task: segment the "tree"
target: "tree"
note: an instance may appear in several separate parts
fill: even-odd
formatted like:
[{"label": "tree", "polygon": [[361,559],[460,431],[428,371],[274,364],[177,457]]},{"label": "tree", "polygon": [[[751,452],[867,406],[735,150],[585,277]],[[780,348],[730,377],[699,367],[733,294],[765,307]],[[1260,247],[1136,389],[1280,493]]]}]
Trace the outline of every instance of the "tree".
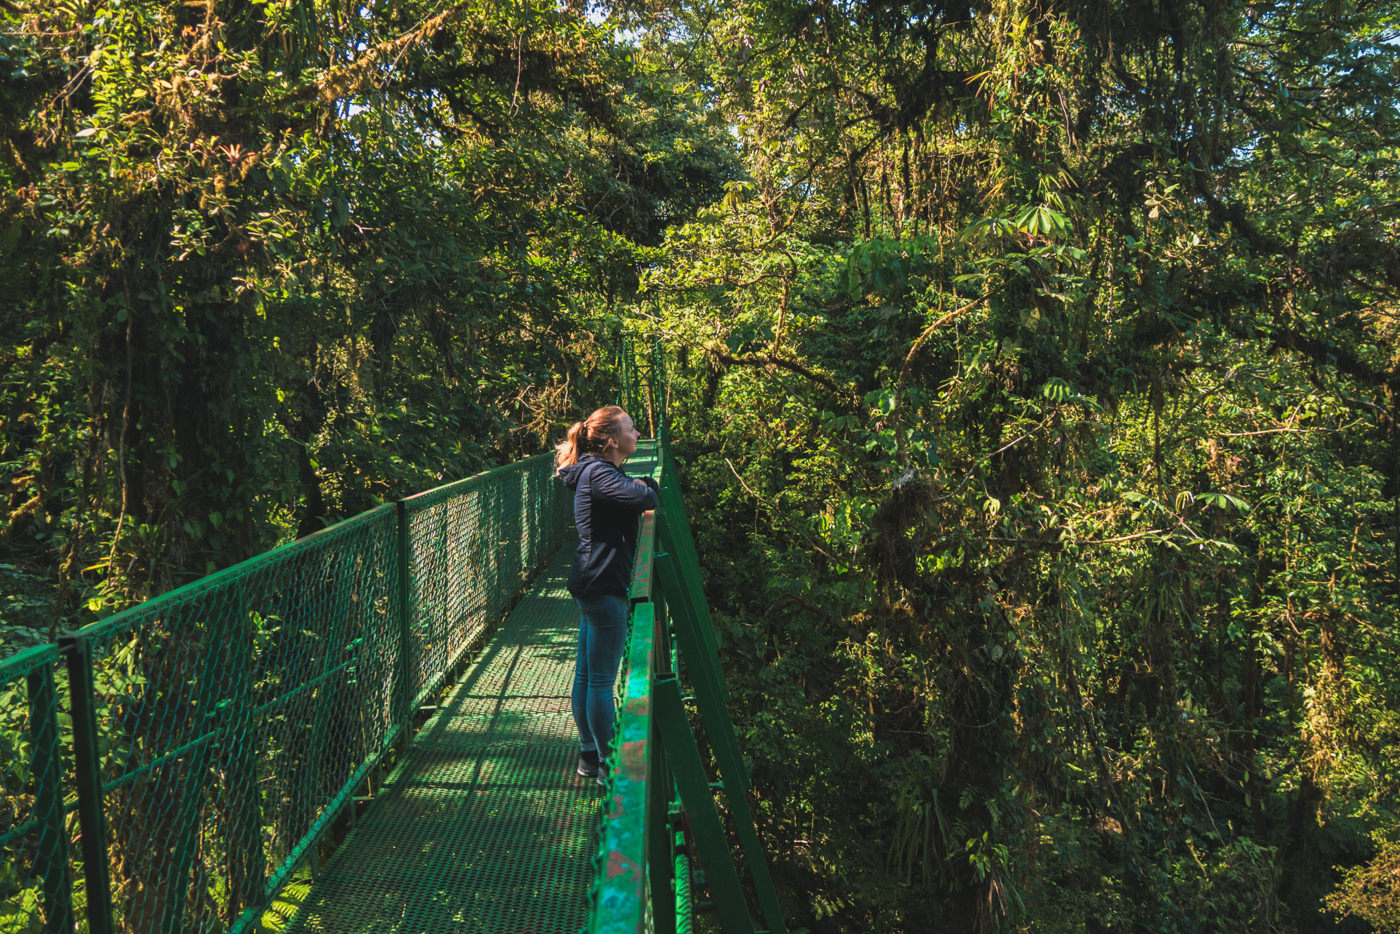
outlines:
[{"label": "tree", "polygon": [[[667,241],[668,264],[647,281],[677,359],[676,435],[687,443],[696,498],[715,505],[709,571],[754,718],[751,733],[775,845],[794,886],[819,892],[806,920],[815,928],[865,930],[935,913],[953,927],[1127,925],[1157,929],[1316,926],[1330,864],[1358,861],[1368,844],[1352,827],[1390,825],[1396,792],[1384,738],[1395,709],[1386,618],[1396,587],[1394,282],[1395,217],[1388,205],[1396,111],[1383,92],[1395,63],[1393,14],[1381,5],[1304,3],[1204,9],[1187,4],[752,4],[724,17],[700,3],[662,12],[626,7],[736,128],[751,180]],[[852,867],[885,863],[900,879],[894,887]]]}]

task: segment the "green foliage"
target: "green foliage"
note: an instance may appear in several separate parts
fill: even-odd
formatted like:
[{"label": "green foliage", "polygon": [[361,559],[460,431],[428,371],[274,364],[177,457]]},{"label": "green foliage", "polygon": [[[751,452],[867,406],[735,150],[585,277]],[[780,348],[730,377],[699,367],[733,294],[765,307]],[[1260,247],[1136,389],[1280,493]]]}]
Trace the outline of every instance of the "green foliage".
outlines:
[{"label": "green foliage", "polygon": [[797,927],[813,930],[1312,930],[1326,909],[1383,927],[1393,921],[1384,884],[1400,789],[1396,616],[1400,572],[1400,358],[1397,354],[1396,17],[1385,4],[865,3],[612,4],[599,24],[569,6],[341,7],[320,1],[193,8],[147,2],[10,10],[0,35],[0,117],[12,144],[0,158],[0,327],[0,479],[6,494],[7,609],[23,628],[101,611],[384,498],[541,447],[563,417],[601,397],[619,332],[664,342],[671,362],[665,390],[767,834]]},{"label": "green foliage", "polygon": [[[611,399],[619,313],[636,289],[637,265],[666,228],[718,197],[738,167],[723,127],[696,107],[671,104],[671,80],[577,10],[546,4],[337,3],[332,0],[27,2],[0,4],[0,475],[0,654],[40,641],[372,506],[542,449],[578,411]],[[104,752],[113,768],[139,759],[137,745],[151,740],[133,712],[148,674],[122,644],[98,677],[121,726]],[[124,827],[169,821],[168,795],[117,794],[110,817]],[[31,887],[7,870],[0,882],[0,928],[28,924]],[[133,838],[116,834],[114,883],[123,896],[162,897],[122,853]],[[212,902],[231,904],[237,881],[211,873]],[[306,804],[273,781],[260,787],[289,812]],[[298,775],[278,746],[268,764],[284,783]],[[12,724],[0,727],[0,747],[24,735]],[[31,793],[22,779],[10,799]]]},{"label": "green foliage", "polygon": [[1376,6],[1315,3],[1257,7],[874,4],[839,7],[752,0],[725,17],[706,4],[622,10],[732,124],[751,176],[689,225],[672,230],[643,284],[655,316],[643,329],[667,342],[676,360],[670,408],[704,542],[711,596],[721,608],[772,847],[793,892],[793,917],[814,930],[1309,930],[1319,926],[1333,866],[1363,859],[1365,832],[1395,822],[1393,621],[1399,548],[1394,263],[1399,213],[1381,204],[1394,176],[1396,114],[1374,91],[1396,68],[1393,16]]},{"label": "green foliage", "polygon": [[137,0],[94,7],[25,3],[4,12],[3,128],[11,144],[0,157],[0,275],[5,283],[0,379],[0,472],[8,518],[0,550],[59,582],[52,618],[73,625],[379,502],[542,448],[561,419],[604,396],[618,306],[634,291],[640,251],[735,176],[732,148],[716,122],[693,106],[674,105],[670,80],[579,13],[546,5],[369,5],[287,2],[183,6]]},{"label": "green foliage", "polygon": [[1376,854],[1363,865],[1346,867],[1339,888],[1327,897],[1326,902],[1328,909],[1340,916],[1355,916],[1368,922],[1375,931],[1389,934],[1400,929],[1400,902],[1396,888],[1397,869],[1400,865],[1400,843],[1378,835]]}]

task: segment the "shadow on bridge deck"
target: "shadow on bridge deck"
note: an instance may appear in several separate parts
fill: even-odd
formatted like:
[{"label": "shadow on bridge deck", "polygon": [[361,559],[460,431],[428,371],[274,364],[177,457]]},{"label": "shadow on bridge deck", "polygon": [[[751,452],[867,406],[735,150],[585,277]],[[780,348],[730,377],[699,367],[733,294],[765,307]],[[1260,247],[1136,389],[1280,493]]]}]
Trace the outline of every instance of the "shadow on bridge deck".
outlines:
[{"label": "shadow on bridge deck", "polygon": [[301,903],[283,931],[302,932],[425,934],[468,932],[484,934],[574,934],[584,925],[603,791],[594,781],[575,776],[576,733],[569,709],[578,615],[564,585],[574,545],[569,540],[490,640],[477,661],[417,736],[407,757],[314,883],[293,884],[282,896],[282,908]]}]

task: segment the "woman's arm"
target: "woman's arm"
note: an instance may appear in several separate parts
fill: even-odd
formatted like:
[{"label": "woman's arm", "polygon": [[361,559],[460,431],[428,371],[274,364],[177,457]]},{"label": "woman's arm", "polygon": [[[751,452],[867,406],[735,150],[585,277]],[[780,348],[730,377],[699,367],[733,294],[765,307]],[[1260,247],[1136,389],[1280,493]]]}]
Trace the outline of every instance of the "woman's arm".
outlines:
[{"label": "woman's arm", "polygon": [[625,474],[619,469],[609,469],[604,466],[592,470],[590,487],[592,495],[601,499],[635,508],[639,511],[654,508],[658,505],[659,499],[655,487]]}]

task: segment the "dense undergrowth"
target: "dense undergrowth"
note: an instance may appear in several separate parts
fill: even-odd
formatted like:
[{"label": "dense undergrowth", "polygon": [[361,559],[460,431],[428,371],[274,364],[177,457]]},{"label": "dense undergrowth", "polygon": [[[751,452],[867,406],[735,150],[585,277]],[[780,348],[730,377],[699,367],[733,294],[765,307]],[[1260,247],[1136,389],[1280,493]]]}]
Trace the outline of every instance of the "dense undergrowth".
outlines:
[{"label": "dense undergrowth", "polygon": [[813,930],[1197,931],[1393,930],[1397,771],[1397,575],[1400,571],[1396,212],[1381,193],[1395,183],[1395,109],[1375,96],[1397,66],[1392,13],[1362,4],[1248,6],[865,3],[852,8],[755,2],[710,20],[696,7],[667,21],[672,35],[708,36],[662,54],[711,52],[702,75],[742,142],[749,179],[666,240],[662,262],[644,278],[651,332],[672,349],[672,412],[754,769],[769,833],[799,921]]}]

